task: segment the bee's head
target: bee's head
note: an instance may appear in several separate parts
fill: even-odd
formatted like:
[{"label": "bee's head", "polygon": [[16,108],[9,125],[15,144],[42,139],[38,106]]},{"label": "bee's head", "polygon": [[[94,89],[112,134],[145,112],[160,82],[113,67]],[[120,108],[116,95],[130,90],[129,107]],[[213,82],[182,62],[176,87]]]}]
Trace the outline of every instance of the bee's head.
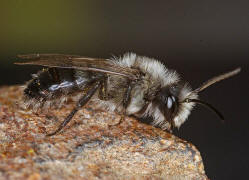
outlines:
[{"label": "bee's head", "polygon": [[157,95],[154,100],[153,103],[157,106],[161,113],[163,113],[164,116],[166,120],[172,123],[174,123],[173,119],[177,114],[179,110],[179,97],[180,89],[181,89],[179,85],[172,85],[164,87],[157,93]]},{"label": "bee's head", "polygon": [[167,121],[171,123],[173,126],[178,128],[185,122],[194,106],[196,103],[199,104],[204,105],[215,112],[221,119],[224,119],[221,113],[217,110],[211,105],[205,102],[198,99],[198,94],[205,89],[211,85],[217,82],[235,75],[236,74],[240,72],[240,68],[238,68],[234,70],[224,74],[217,76],[205,82],[198,88],[192,91],[190,87],[186,84],[182,85],[177,84],[175,85],[170,85],[162,88],[155,98],[155,101],[159,109],[164,116]]},{"label": "bee's head", "polygon": [[194,102],[184,103],[180,103],[183,102],[186,98],[187,97],[193,99],[197,99],[198,97],[197,93],[190,93],[192,92],[189,86],[182,84],[178,83],[176,84],[172,84],[164,87],[158,92],[156,97],[153,102],[153,103],[160,111],[168,122],[175,127],[180,127],[182,123],[186,120],[195,104]]}]

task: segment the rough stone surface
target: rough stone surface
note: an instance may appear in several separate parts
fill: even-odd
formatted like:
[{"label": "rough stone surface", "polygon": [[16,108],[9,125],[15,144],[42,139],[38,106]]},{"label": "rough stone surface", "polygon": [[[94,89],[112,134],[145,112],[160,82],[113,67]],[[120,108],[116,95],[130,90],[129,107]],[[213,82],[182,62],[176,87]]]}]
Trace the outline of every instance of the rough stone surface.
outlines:
[{"label": "rough stone surface", "polygon": [[110,126],[109,125],[119,121],[120,115],[102,110],[94,109],[94,104],[89,103],[86,107],[79,111],[71,122],[66,127],[63,131],[56,135],[51,137],[45,137],[46,133],[55,130],[59,124],[70,111],[73,107],[73,101],[69,102],[59,109],[50,109],[46,112],[34,112],[23,108],[22,93],[22,86],[0,87],[0,179],[26,179],[30,180],[51,179],[160,179],[207,179],[204,170],[202,159],[198,150],[191,144],[157,128],[138,122],[136,119],[127,117],[120,125]]}]

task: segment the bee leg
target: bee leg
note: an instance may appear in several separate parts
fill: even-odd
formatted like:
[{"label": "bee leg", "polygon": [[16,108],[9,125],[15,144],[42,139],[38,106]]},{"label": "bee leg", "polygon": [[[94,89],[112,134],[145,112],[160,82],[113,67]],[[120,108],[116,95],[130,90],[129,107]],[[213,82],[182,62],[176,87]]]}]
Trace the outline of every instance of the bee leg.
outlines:
[{"label": "bee leg", "polygon": [[121,113],[121,117],[119,121],[116,123],[111,126],[115,125],[118,125],[122,123],[124,121],[126,113],[126,108],[128,107],[131,97],[131,93],[133,86],[133,85],[131,82],[129,83],[124,95],[123,100],[123,109]]},{"label": "bee leg", "polygon": [[71,120],[78,110],[87,103],[97,90],[100,87],[101,81],[97,81],[86,93],[85,95],[84,93],[84,96],[80,98],[76,105],[76,106],[71,112],[59,126],[57,130],[49,134],[47,134],[47,136],[51,136],[54,135],[64,128]]},{"label": "bee leg", "polygon": [[107,91],[107,79],[108,78],[104,79],[101,83],[98,96],[100,100],[108,100],[109,99]]}]

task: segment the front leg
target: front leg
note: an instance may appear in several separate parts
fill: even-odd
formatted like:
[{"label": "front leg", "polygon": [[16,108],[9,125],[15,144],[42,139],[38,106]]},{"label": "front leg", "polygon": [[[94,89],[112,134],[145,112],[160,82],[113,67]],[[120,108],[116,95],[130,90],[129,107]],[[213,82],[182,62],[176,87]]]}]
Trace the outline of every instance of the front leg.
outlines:
[{"label": "front leg", "polygon": [[87,90],[85,95],[80,98],[76,105],[76,106],[71,112],[59,126],[57,130],[49,134],[47,134],[47,136],[51,136],[54,135],[60,131],[68,124],[79,109],[86,104],[98,89],[100,87],[101,83],[101,81],[97,81],[94,85],[90,86],[90,88],[86,88],[89,90]]},{"label": "front leg", "polygon": [[99,90],[99,92],[98,96],[100,100],[102,100],[106,101],[110,99],[110,97],[107,90],[107,83],[108,79],[106,76],[105,78],[101,83]]},{"label": "front leg", "polygon": [[130,102],[131,98],[131,92],[133,87],[133,83],[131,82],[129,82],[128,86],[124,94],[122,103],[123,109],[121,113],[121,117],[119,121],[116,123],[109,126],[111,126],[118,125],[123,122],[124,118],[125,120],[126,110]]},{"label": "front leg", "polygon": [[129,82],[128,86],[124,94],[123,100],[122,104],[123,102],[124,112],[126,112],[126,108],[127,108],[130,102],[131,98],[131,93],[133,85],[132,82]]}]

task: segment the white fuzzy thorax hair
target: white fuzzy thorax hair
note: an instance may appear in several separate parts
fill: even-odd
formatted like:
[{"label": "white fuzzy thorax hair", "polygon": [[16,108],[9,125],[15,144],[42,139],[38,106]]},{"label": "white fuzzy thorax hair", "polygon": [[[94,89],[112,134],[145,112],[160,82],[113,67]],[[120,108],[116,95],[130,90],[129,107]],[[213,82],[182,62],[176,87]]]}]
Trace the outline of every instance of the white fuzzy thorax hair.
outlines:
[{"label": "white fuzzy thorax hair", "polygon": [[[120,66],[125,67],[135,68],[141,71],[146,74],[144,81],[146,81],[149,87],[134,86],[133,91],[134,96],[132,96],[129,104],[126,110],[127,115],[135,114],[141,110],[145,104],[144,99],[144,95],[146,90],[156,85],[159,88],[166,87],[172,84],[177,84],[180,80],[178,73],[176,71],[167,69],[161,62],[155,59],[142,56],[139,56],[134,53],[127,53],[122,57],[114,57],[111,61]],[[170,124],[166,121],[164,116],[157,107],[153,106],[151,102],[147,107],[146,111],[139,117],[145,117],[150,116],[154,118],[152,124],[160,126],[163,129],[168,129]],[[192,103],[179,103],[178,111],[173,120],[175,126],[179,128],[185,121],[188,117],[195,103],[191,102]],[[196,99],[198,94],[193,93],[190,87],[186,83],[180,91],[178,99],[179,102],[183,102],[187,98],[191,98]],[[109,109],[115,109],[113,103],[109,102]]]}]

